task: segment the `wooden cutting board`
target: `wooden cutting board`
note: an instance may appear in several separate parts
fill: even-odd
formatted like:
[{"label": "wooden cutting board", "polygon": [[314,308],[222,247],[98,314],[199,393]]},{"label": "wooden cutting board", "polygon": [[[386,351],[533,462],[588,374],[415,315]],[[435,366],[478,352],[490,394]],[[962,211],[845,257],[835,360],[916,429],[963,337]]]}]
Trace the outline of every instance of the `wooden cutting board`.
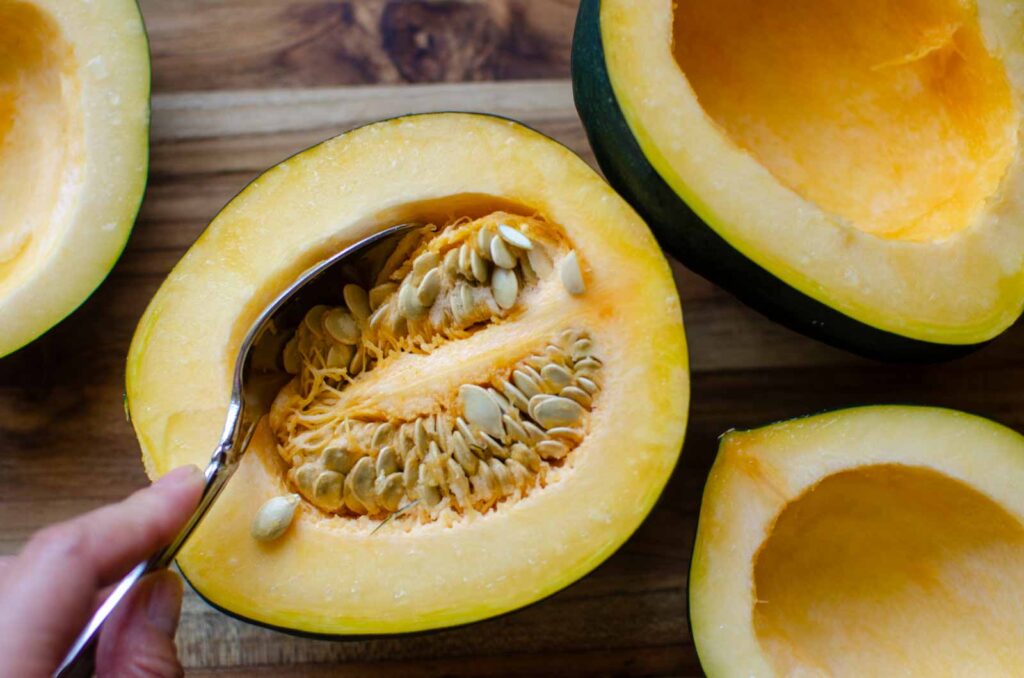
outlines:
[{"label": "wooden cutting board", "polygon": [[[0,554],[15,553],[35,529],[121,497],[146,482],[122,404],[124,359],[135,324],[162,279],[218,209],[262,170],[303,148],[365,121],[412,112],[439,110],[486,111],[517,118],[558,139],[594,164],[573,106],[567,71],[574,0],[388,1],[332,2],[325,0],[144,0],[142,4],[152,39],[154,82],[151,180],[140,218],[125,254],[108,280],[78,312],[31,346],[0,362]],[[469,627],[413,636],[337,642],[302,639],[241,623],[210,608],[193,594],[186,597],[178,642],[189,675],[254,676],[701,675],[687,624],[686,583],[701,489],[721,432],[833,407],[882,401],[933,404],[975,411],[1024,431],[1024,327],[1020,324],[978,354],[944,366],[894,367],[858,359],[780,328],[673,262],[683,302],[694,382],[690,423],[682,459],[655,511],[631,540],[604,565],[572,587],[525,610]]]}]

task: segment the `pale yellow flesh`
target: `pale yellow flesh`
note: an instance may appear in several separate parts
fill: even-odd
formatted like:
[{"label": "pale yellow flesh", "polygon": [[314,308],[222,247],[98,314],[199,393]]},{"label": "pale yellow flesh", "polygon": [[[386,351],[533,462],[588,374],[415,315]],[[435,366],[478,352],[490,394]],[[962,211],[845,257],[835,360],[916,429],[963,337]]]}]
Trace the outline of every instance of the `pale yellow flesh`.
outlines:
[{"label": "pale yellow flesh", "polygon": [[914,339],[949,344],[969,344],[990,339],[1014,322],[1024,308],[1024,174],[1020,148],[1024,86],[1024,13],[1019,0],[979,0],[978,4],[920,0],[890,8],[862,3],[728,0],[724,3],[662,0],[604,0],[601,4],[601,31],[609,76],[624,117],[647,158],[667,183],[708,225],[745,256],[801,292],[865,324]]},{"label": "pale yellow flesh", "polygon": [[380,229],[407,220],[484,214],[500,208],[540,214],[562,227],[586,266],[587,294],[576,298],[554,285],[539,289],[526,314],[441,349],[428,358],[407,358],[389,367],[388,380],[370,379],[361,393],[374,404],[407,413],[452,395],[452,384],[484,375],[511,350],[531,348],[561,327],[586,326],[605,361],[605,378],[586,441],[577,449],[570,476],[518,503],[452,529],[433,524],[405,533],[386,527],[373,535],[361,522],[327,517],[304,505],[290,531],[278,542],[265,546],[248,537],[249,522],[263,501],[285,490],[281,461],[262,430],[227,489],[179,559],[182,570],[205,596],[234,612],[265,623],[319,633],[383,633],[415,630],[468,622],[525,605],[568,584],[598,564],[625,540],[648,512],[676,461],[685,427],[688,393],[685,346],[678,298],[667,266],[648,230],[631,209],[577,157],[558,144],[517,124],[483,115],[438,114],[387,121],[356,130],[296,156],[260,177],[219,215],[162,286],[140,323],[128,360],[128,399],[148,471],[153,478],[182,463],[204,463],[217,440],[228,398],[231,363],[244,330],[263,306],[311,261]]},{"label": "pale yellow flesh", "polygon": [[148,47],[137,5],[131,0],[98,0],[89,4],[59,0],[0,0],[0,328],[0,356],[13,351],[54,324],[81,303],[106,275],[125,243],[141,198],[147,166],[149,71]]},{"label": "pale yellow flesh", "polygon": [[1017,115],[1002,63],[989,54],[982,40],[973,7],[954,0],[916,0],[881,9],[876,2],[835,0],[731,0],[709,2],[677,2],[673,40],[677,61],[707,113],[785,185],[826,211],[847,219],[854,227],[886,237],[918,241],[944,238],[972,225],[995,192],[1016,152]]},{"label": "pale yellow flesh", "polygon": [[1024,437],[986,420],[946,410],[906,407],[875,407],[841,411],[748,432],[730,433],[724,440],[707,486],[701,512],[691,580],[691,611],[695,638],[704,668],[712,676],[865,676],[869,675],[1016,676],[1024,669],[1024,501],[1018,495],[1024,478]]}]

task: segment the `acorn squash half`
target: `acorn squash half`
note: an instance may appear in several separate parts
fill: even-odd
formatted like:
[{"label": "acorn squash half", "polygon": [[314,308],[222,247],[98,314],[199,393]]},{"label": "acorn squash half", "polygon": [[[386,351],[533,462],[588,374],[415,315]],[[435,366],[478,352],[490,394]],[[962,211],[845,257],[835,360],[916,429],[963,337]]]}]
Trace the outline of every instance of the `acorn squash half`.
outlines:
[{"label": "acorn squash half", "polygon": [[609,180],[644,216],[665,247],[686,264],[779,322],[829,342],[874,357],[915,361],[954,357],[998,335],[1018,318],[1024,306],[1024,165],[1019,148],[1024,90],[1024,13],[1018,1],[916,0],[904,3],[818,1],[582,0],[574,38],[573,77],[576,102],[597,157]]},{"label": "acorn squash half", "polygon": [[134,0],[96,0],[92,2],[69,2],[65,0],[5,0],[0,3],[0,356],[11,353],[46,331],[80,305],[107,275],[124,247],[142,198],[147,173],[150,69],[148,43],[138,7]]},{"label": "acorn squash half", "polygon": [[714,678],[733,676],[1020,676],[1024,670],[1024,494],[1024,436],[988,420],[948,409],[890,406],[848,409],[725,435],[705,488],[690,576],[690,612],[694,638],[704,670]]},{"label": "acorn squash half", "polygon": [[[223,427],[236,349],[257,313],[307,266],[351,243],[392,225],[416,221],[437,226],[418,251],[402,247],[368,297],[340,288],[336,304],[312,310],[283,350],[283,365],[297,375],[257,433],[228,487],[177,560],[183,572],[204,598],[237,616],[281,629],[328,635],[395,633],[455,625],[513,610],[562,588],[598,565],[636,529],[659,495],[680,453],[689,399],[686,351],[678,294],[656,241],[634,211],[579,158],[561,145],[515,122],[486,115],[447,113],[410,116],[367,125],[306,150],[261,175],[223,209],[163,283],[138,326],[127,363],[127,400],[147,471],[152,479],[181,464],[206,462]],[[256,541],[249,526],[269,498],[294,493],[303,497],[293,524],[276,541]],[[533,446],[543,460],[514,440],[526,428],[547,441]],[[470,309],[450,314],[454,290],[471,297]],[[521,263],[534,254],[529,271],[500,263],[511,250]],[[452,447],[454,439],[477,441],[470,459]],[[281,515],[264,515],[271,539],[279,533]],[[499,407],[509,416],[486,424],[486,413]],[[514,301],[502,294],[511,280],[520,281]],[[511,405],[536,386],[528,408]],[[560,406],[575,424],[557,422]],[[479,272],[495,292],[472,281]],[[408,490],[412,503],[391,493]],[[271,506],[290,507],[296,496]]]}]

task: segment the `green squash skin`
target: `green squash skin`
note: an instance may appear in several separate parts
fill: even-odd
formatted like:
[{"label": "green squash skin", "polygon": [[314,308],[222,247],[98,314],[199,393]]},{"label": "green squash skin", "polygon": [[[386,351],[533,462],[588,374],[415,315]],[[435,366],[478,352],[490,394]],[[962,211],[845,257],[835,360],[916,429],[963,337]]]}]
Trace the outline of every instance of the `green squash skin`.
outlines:
[{"label": "green squash skin", "polygon": [[697,215],[670,187],[647,160],[622,113],[611,84],[604,53],[600,24],[600,0],[582,0],[577,17],[572,47],[571,68],[575,104],[598,162],[607,180],[640,214],[665,249],[690,269],[715,283],[767,317],[793,330],[864,357],[891,362],[923,363],[944,361],[963,356],[987,344],[950,345],[913,339],[882,330],[854,319],[803,293],[778,278],[738,251]]}]

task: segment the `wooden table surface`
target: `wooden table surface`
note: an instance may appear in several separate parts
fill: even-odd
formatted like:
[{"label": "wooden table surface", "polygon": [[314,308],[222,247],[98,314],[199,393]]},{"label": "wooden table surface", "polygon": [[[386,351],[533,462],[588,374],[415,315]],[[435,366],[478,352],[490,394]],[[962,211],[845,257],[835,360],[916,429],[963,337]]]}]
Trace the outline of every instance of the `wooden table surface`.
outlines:
[{"label": "wooden table surface", "polygon": [[[571,101],[569,51],[575,0],[394,1],[389,0],[141,0],[152,43],[154,82],[151,177],[141,216],[124,256],[100,290],[76,313],[34,344],[0,361],[0,554],[15,553],[35,529],[119,498],[145,483],[135,439],[122,410],[124,360],[133,329],[152,293],[217,210],[259,172],[296,151],[362,122],[412,111],[480,109],[517,118],[557,138],[593,162]],[[178,642],[189,675],[250,676],[701,675],[687,624],[687,571],[702,486],[721,432],[837,406],[885,402],[934,404],[970,410],[1024,431],[1024,325],[1019,324],[989,346],[968,358],[942,366],[902,367],[869,362],[829,348],[778,327],[675,263],[690,347],[693,391],[689,430],[681,462],[651,517],[618,553],[582,581],[533,607],[469,627],[414,636],[335,642],[303,639],[247,625],[209,608],[192,593],[186,597]]]}]

